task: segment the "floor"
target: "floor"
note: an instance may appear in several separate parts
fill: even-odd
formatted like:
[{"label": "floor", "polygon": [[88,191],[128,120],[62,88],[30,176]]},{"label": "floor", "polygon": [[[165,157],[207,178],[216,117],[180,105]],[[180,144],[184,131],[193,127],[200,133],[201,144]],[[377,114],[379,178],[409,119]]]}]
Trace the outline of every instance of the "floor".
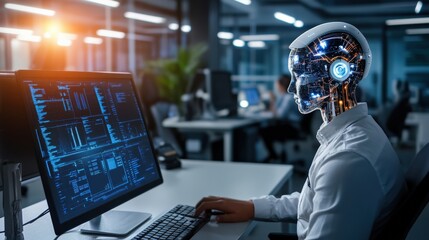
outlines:
[{"label": "floor", "polygon": [[[308,166],[317,148],[317,144],[313,142],[307,142],[300,146],[300,150],[296,152],[296,147],[292,144],[286,146],[286,150],[290,153],[287,158],[291,161],[295,159],[305,160]],[[417,221],[406,240],[426,240],[429,233],[428,222],[429,224],[429,205],[424,211]],[[30,182],[27,182],[28,190],[27,195],[23,197],[22,204],[24,207],[32,204],[44,199],[43,188],[41,185],[40,181],[34,181]],[[269,232],[278,232],[285,228],[277,223],[259,223],[250,234],[249,240],[266,239]],[[398,156],[405,167],[409,159],[414,157],[414,146],[397,147]],[[292,187],[292,191],[299,191],[305,181],[306,175],[301,173],[294,173],[292,180],[293,182]],[[290,226],[288,231],[294,231],[294,226]],[[3,209],[0,207],[0,216],[3,216]],[[275,163],[282,163],[278,159]],[[0,198],[0,204],[2,204],[1,197]]]}]

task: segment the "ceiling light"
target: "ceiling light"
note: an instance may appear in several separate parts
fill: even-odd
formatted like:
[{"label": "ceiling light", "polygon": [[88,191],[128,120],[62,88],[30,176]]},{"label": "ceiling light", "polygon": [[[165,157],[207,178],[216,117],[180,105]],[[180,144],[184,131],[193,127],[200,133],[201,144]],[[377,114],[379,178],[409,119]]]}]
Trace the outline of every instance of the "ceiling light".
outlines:
[{"label": "ceiling light", "polygon": [[120,3],[116,1],[110,0],[86,0],[84,1],[91,2],[103,5],[110,7],[118,7]]},{"label": "ceiling light", "polygon": [[250,5],[251,4],[251,0],[235,0],[235,1],[240,3],[244,5]]},{"label": "ceiling light", "polygon": [[248,46],[252,48],[264,48],[266,46],[265,43],[266,42],[260,41],[250,41],[249,43],[248,41]]},{"label": "ceiling light", "polygon": [[232,39],[234,37],[233,33],[227,32],[218,32],[217,37],[221,39]]},{"label": "ceiling light", "polygon": [[157,24],[165,22],[165,18],[160,17],[151,15],[144,14],[132,12],[126,12],[124,15],[126,18],[138,20],[153,23],[157,23]]},{"label": "ceiling light", "polygon": [[283,21],[287,23],[292,24],[295,22],[295,18],[291,16],[280,12],[276,12],[274,15],[275,18],[281,21]]},{"label": "ceiling light", "polygon": [[125,33],[124,32],[109,30],[104,29],[101,29],[97,30],[97,35],[100,36],[113,38],[117,38],[121,39],[125,37]]},{"label": "ceiling light", "polygon": [[53,16],[55,15],[55,11],[51,10],[34,7],[32,7],[24,5],[14,4],[10,3],[6,3],[5,6],[5,8],[14,10],[26,12],[31,13],[48,16]]},{"label": "ceiling light", "polygon": [[279,39],[279,35],[275,34],[262,34],[260,35],[243,35],[239,38],[242,40],[247,41],[274,41]]},{"label": "ceiling light", "polygon": [[94,44],[98,45],[102,44],[103,40],[103,39],[95,37],[85,37],[84,40],[85,43],[90,44]]},{"label": "ceiling light", "polygon": [[75,40],[77,37],[77,35],[75,34],[69,33],[65,33],[59,32],[57,33],[56,34],[57,38],[67,39],[71,40]]},{"label": "ceiling light", "polygon": [[19,35],[21,34],[30,35],[34,32],[32,30],[22,29],[14,28],[0,27],[0,33],[13,34]]},{"label": "ceiling light", "polygon": [[72,41],[69,39],[68,39],[61,38],[57,39],[57,45],[62,46],[70,46],[72,45]]},{"label": "ceiling light", "polygon": [[294,24],[295,27],[300,28],[304,26],[304,25],[303,21],[299,20],[296,20]]},{"label": "ceiling light", "polygon": [[178,25],[177,23],[172,23],[168,25],[168,28],[171,30],[177,30],[179,26]]},{"label": "ceiling light", "polygon": [[426,18],[414,18],[398,19],[394,19],[386,20],[386,24],[390,26],[395,25],[406,25],[421,24],[425,24],[429,23],[429,17],[424,17]]},{"label": "ceiling light", "polygon": [[412,35],[415,34],[429,34],[429,28],[421,28],[419,29],[406,29],[406,34]]},{"label": "ceiling light", "polygon": [[187,32],[186,33],[191,31],[191,26],[187,25],[183,25],[181,28],[182,33],[183,32]]},{"label": "ceiling light", "polygon": [[40,42],[41,40],[41,36],[33,35],[21,34],[17,36],[17,39],[23,41],[36,42]]},{"label": "ceiling light", "polygon": [[418,1],[416,4],[415,9],[415,13],[418,14],[419,14],[422,8],[423,4],[421,1]]},{"label": "ceiling light", "polygon": [[243,40],[239,39],[235,39],[233,42],[233,45],[237,47],[244,47],[245,46],[245,42]]}]

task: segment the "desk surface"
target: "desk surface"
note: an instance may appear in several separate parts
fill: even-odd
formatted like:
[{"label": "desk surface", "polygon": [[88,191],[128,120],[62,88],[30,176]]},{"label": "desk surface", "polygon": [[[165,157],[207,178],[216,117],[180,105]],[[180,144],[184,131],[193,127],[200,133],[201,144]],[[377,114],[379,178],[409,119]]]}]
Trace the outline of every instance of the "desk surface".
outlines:
[{"label": "desk surface", "polygon": [[178,128],[186,130],[201,130],[199,129],[212,130],[227,131],[253,124],[257,124],[259,122],[258,119],[245,118],[239,119],[224,119],[202,120],[181,121],[176,117],[172,118],[168,118],[163,121],[162,125],[165,127],[174,128]]},{"label": "desk surface", "polygon": [[[143,211],[152,213],[152,219],[133,232],[127,239],[131,238],[165,212],[178,204],[195,205],[203,196],[214,195],[243,199],[247,199],[251,197],[269,194],[277,194],[290,178],[292,174],[292,167],[288,165],[245,163],[232,163],[205,161],[183,160],[183,168],[169,171],[163,170],[164,183],[157,187],[117,207],[116,210]],[[228,224],[218,224],[211,221],[195,235],[192,239],[239,239],[249,226],[251,222]],[[55,236],[49,214],[34,222],[24,227],[24,233],[25,239],[54,239]],[[46,200],[23,209],[23,221],[26,222],[43,212],[47,207]],[[62,235],[57,239],[101,239],[86,235],[81,235],[76,229]],[[3,217],[0,221],[0,225],[4,226]]]}]

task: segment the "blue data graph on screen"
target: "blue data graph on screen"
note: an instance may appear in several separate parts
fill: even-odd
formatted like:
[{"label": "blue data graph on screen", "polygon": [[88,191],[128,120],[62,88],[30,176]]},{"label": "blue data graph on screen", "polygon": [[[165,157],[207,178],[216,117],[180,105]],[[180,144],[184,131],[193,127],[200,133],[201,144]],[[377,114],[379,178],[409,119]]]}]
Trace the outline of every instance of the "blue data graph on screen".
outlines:
[{"label": "blue data graph on screen", "polygon": [[25,80],[24,84],[27,97],[33,107],[32,111],[37,123],[35,129],[41,154],[44,161],[57,202],[57,211],[65,221],[98,206],[136,187],[159,178],[156,165],[156,161],[153,157],[148,136],[131,81],[118,80],[100,81],[83,81],[78,83],[64,80]]}]

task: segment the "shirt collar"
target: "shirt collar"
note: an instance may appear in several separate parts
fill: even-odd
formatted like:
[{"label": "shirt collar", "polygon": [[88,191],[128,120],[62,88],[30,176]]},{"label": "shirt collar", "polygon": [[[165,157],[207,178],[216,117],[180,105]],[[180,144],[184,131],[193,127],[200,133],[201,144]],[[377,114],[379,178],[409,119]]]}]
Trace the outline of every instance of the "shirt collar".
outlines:
[{"label": "shirt collar", "polygon": [[323,144],[330,141],[334,137],[338,134],[342,132],[341,130],[346,127],[355,122],[368,115],[368,109],[366,103],[358,103],[358,105],[351,109],[342,113],[334,118],[327,124],[323,123],[319,129],[317,133],[316,137],[320,144]]}]

